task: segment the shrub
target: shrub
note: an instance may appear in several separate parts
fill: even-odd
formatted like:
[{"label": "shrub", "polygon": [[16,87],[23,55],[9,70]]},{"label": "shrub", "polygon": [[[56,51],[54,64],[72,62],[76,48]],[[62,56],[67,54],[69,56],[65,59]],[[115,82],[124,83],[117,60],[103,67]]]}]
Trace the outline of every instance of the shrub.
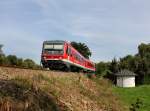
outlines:
[{"label": "shrub", "polygon": [[37,65],[33,60],[29,59],[27,59],[23,60],[22,58],[18,58],[18,57],[14,55],[10,55],[6,56],[4,55],[0,55],[0,65],[7,66],[16,66],[25,68],[36,69],[41,69],[41,66]]},{"label": "shrub", "polygon": [[23,63],[24,67],[29,68],[36,68],[36,65],[34,61],[30,59],[26,59],[26,61],[25,59]]},{"label": "shrub", "polygon": [[131,103],[130,111],[139,111],[139,110],[141,107],[143,103],[142,102],[138,97],[136,101],[136,102],[132,104]]},{"label": "shrub", "polygon": [[5,61],[6,57],[2,55],[0,55],[0,65],[6,64],[5,63]]}]

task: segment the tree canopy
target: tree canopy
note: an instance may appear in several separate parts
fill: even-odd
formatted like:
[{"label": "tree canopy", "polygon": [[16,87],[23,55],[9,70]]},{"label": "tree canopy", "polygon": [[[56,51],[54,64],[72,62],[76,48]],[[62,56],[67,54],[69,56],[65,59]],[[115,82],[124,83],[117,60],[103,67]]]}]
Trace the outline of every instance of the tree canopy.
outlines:
[{"label": "tree canopy", "polygon": [[0,65],[5,66],[15,66],[23,68],[27,68],[36,69],[40,68],[40,66],[36,64],[33,60],[29,59],[27,59],[23,60],[22,58],[18,58],[18,57],[14,55],[10,55],[6,56],[4,55],[0,55]]},{"label": "tree canopy", "polygon": [[80,43],[76,42],[72,41],[74,42],[71,42],[71,45],[84,56],[84,57],[89,59],[89,58],[92,54],[92,53],[87,45],[84,43],[78,42]]},{"label": "tree canopy", "polygon": [[3,53],[2,49],[3,45],[1,43],[0,46],[0,55],[3,55]]},{"label": "tree canopy", "polygon": [[97,65],[97,75],[103,75],[102,71],[103,72],[105,72],[107,69],[107,72],[111,72],[111,74],[113,74],[123,69],[127,69],[136,73],[137,74],[136,79],[136,83],[139,84],[150,84],[150,44],[145,44],[143,43],[138,46],[138,53],[134,55],[128,55],[124,57],[120,58],[120,60],[113,59],[111,63],[105,62],[106,63],[99,62]]}]

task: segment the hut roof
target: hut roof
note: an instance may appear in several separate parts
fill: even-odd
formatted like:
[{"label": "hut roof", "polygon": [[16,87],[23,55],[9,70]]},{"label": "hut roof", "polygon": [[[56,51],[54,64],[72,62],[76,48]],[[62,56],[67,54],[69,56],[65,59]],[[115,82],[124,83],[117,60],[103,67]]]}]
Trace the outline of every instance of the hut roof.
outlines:
[{"label": "hut roof", "polygon": [[122,70],[114,75],[118,76],[135,76],[137,75],[133,72],[126,69],[125,69],[123,70]]}]

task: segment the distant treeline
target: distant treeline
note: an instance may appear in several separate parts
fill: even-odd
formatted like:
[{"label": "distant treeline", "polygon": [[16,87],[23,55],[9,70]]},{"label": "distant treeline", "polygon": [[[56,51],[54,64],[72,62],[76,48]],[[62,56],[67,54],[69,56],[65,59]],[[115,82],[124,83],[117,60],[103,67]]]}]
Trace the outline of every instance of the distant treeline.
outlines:
[{"label": "distant treeline", "polygon": [[21,58],[18,58],[18,57],[14,55],[10,55],[6,56],[4,55],[0,55],[0,65],[3,66],[12,66],[24,68],[38,69],[41,68],[40,66],[36,64],[33,60],[29,59],[25,59],[25,60]]},{"label": "distant treeline", "polygon": [[117,72],[123,69],[127,69],[136,73],[137,74],[136,79],[136,83],[139,84],[150,84],[150,44],[145,44],[143,43],[138,46],[138,53],[134,55],[128,55],[124,57],[119,59],[118,62],[115,58],[111,61],[113,62],[100,62],[96,65],[97,69],[96,74],[98,76],[109,77],[107,78],[113,77],[111,78],[112,80],[114,76],[113,75]]}]

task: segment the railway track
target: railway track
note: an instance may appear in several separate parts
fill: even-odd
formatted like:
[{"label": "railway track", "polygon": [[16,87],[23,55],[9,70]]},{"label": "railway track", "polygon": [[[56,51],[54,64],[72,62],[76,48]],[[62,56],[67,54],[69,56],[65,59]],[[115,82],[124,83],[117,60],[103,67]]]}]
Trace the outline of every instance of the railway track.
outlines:
[{"label": "railway track", "polygon": [[[0,67],[5,68],[10,68],[14,69],[12,68],[19,69],[24,69],[38,71],[45,71],[49,72],[47,71],[60,72],[64,72],[68,73],[67,72],[70,73],[68,71],[66,72],[66,71],[56,70],[51,70],[47,69],[40,67],[42,68],[37,68],[31,69],[33,68],[28,68],[16,66],[0,65]],[[82,72],[76,72],[78,73],[82,74],[81,73],[88,76],[90,78],[95,78],[96,77],[95,74]],[[70,72],[71,72],[71,71],[70,70]]]}]

